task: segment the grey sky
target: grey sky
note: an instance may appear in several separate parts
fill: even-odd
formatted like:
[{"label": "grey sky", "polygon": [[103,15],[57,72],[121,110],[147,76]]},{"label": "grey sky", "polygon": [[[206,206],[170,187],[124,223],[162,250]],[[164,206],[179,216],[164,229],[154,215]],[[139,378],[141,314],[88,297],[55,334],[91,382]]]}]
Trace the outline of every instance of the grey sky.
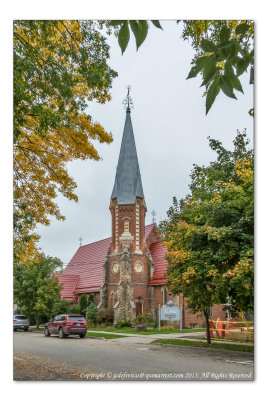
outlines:
[{"label": "grey sky", "polygon": [[151,211],[155,209],[157,222],[164,218],[174,195],[179,199],[188,194],[189,175],[194,163],[203,165],[215,159],[215,154],[209,149],[207,136],[218,139],[230,150],[237,130],[247,129],[248,138],[253,139],[253,119],[248,115],[248,111],[253,105],[253,88],[248,83],[248,76],[242,76],[241,81],[245,94],[237,93],[237,101],[220,94],[206,117],[205,112],[205,100],[202,96],[204,88],[199,88],[201,82],[200,78],[186,80],[193,54],[192,46],[181,39],[181,28],[173,21],[162,21],[163,31],[151,26],[146,40],[137,53],[133,37],[123,57],[115,37],[110,37],[111,54],[109,65],[118,72],[118,77],[113,82],[111,102],[104,105],[89,103],[88,113],[108,131],[112,132],[114,140],[111,145],[95,144],[103,159],[99,162],[89,161],[77,161],[69,164],[68,168],[78,185],[76,192],[79,198],[79,203],[71,202],[60,195],[56,200],[67,220],[63,222],[53,221],[49,227],[39,226],[37,231],[41,236],[40,245],[46,254],[59,257],[64,263],[68,262],[78,248],[80,235],[84,244],[102,239],[111,235],[111,223],[109,203],[114,182],[125,118],[125,111],[122,104],[128,83],[132,86],[131,94],[134,105],[131,115],[147,209],[146,224],[152,223]]}]

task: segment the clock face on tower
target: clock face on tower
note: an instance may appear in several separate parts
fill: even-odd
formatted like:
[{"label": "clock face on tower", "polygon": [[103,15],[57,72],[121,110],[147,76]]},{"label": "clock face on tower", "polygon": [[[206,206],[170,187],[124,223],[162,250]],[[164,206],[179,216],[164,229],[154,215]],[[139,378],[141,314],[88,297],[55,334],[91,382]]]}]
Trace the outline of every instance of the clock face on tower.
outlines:
[{"label": "clock face on tower", "polygon": [[120,263],[117,262],[113,263],[112,268],[112,272],[115,274],[119,272],[119,264]]},{"label": "clock face on tower", "polygon": [[134,264],[134,268],[135,272],[139,273],[143,272],[143,263],[139,261],[138,261]]}]

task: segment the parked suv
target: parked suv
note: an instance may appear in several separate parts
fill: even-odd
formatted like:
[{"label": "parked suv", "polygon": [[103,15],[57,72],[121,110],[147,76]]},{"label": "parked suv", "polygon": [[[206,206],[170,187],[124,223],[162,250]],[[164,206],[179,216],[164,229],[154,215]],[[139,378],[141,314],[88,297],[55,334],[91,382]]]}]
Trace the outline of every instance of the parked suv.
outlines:
[{"label": "parked suv", "polygon": [[84,338],[86,336],[87,328],[87,324],[85,319],[82,315],[70,314],[65,314],[57,316],[52,320],[45,325],[44,335],[48,337],[52,334],[60,335],[61,340],[67,336],[75,334],[80,336],[80,338]]},{"label": "parked suv", "polygon": [[17,314],[15,315],[13,315],[13,330],[16,331],[18,329],[23,329],[24,331],[28,331],[29,325],[30,325],[29,320],[25,315]]}]

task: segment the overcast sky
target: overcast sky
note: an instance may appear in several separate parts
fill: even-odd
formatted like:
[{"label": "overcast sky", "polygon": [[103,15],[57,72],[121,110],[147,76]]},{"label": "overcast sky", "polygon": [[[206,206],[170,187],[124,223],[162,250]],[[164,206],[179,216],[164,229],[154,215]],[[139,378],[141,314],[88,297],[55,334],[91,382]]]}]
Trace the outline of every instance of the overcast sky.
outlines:
[{"label": "overcast sky", "polygon": [[252,146],[253,134],[253,119],[248,115],[248,111],[253,105],[253,88],[248,83],[248,76],[242,76],[241,81],[245,94],[237,93],[237,101],[229,98],[220,93],[207,117],[205,113],[205,100],[202,96],[201,78],[186,80],[194,53],[190,44],[181,39],[181,27],[173,21],[162,21],[163,31],[151,26],[146,40],[137,53],[133,37],[123,57],[116,38],[112,36],[108,39],[111,47],[109,65],[118,72],[118,78],[114,79],[111,91],[112,100],[104,105],[93,103],[88,104],[88,113],[108,131],[113,133],[114,142],[109,145],[95,143],[103,160],[99,162],[89,161],[78,161],[67,164],[69,172],[77,183],[76,193],[79,198],[78,203],[72,202],[59,195],[57,201],[63,215],[67,218],[63,223],[53,219],[50,227],[38,226],[38,232],[41,236],[40,245],[46,255],[58,257],[67,264],[79,246],[79,237],[83,237],[83,245],[111,236],[111,218],[109,208],[110,197],[114,182],[125,118],[125,112],[122,102],[126,95],[126,86],[130,83],[134,109],[131,114],[143,186],[147,206],[146,225],[152,222],[151,210],[155,209],[157,223],[166,217],[166,212],[172,203],[172,197],[183,198],[188,192],[189,177],[193,164],[206,165],[216,158],[215,153],[209,149],[207,137],[219,139],[226,148],[233,149],[232,143],[238,128],[241,132],[245,127]]}]

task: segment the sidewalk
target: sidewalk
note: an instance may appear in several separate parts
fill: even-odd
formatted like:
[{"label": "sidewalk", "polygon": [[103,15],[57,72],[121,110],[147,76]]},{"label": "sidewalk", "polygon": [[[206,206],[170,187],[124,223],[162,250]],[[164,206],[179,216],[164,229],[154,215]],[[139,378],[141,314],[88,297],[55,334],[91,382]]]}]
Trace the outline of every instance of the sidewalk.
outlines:
[{"label": "sidewalk", "polygon": [[[181,339],[191,341],[195,341],[206,342],[206,339],[197,339],[196,336],[203,337],[203,332],[178,333],[162,334],[161,333],[148,335],[125,333],[110,332],[102,331],[97,331],[99,333],[107,333],[109,334],[125,336],[125,338],[115,338],[114,340],[121,342],[140,343],[144,343],[148,344],[158,339]],[[248,343],[232,342],[212,340],[212,343],[225,343],[243,345],[249,345],[254,346],[254,343]],[[96,332],[96,331],[92,331],[88,330],[87,332]],[[195,338],[191,338],[192,335]]]}]

